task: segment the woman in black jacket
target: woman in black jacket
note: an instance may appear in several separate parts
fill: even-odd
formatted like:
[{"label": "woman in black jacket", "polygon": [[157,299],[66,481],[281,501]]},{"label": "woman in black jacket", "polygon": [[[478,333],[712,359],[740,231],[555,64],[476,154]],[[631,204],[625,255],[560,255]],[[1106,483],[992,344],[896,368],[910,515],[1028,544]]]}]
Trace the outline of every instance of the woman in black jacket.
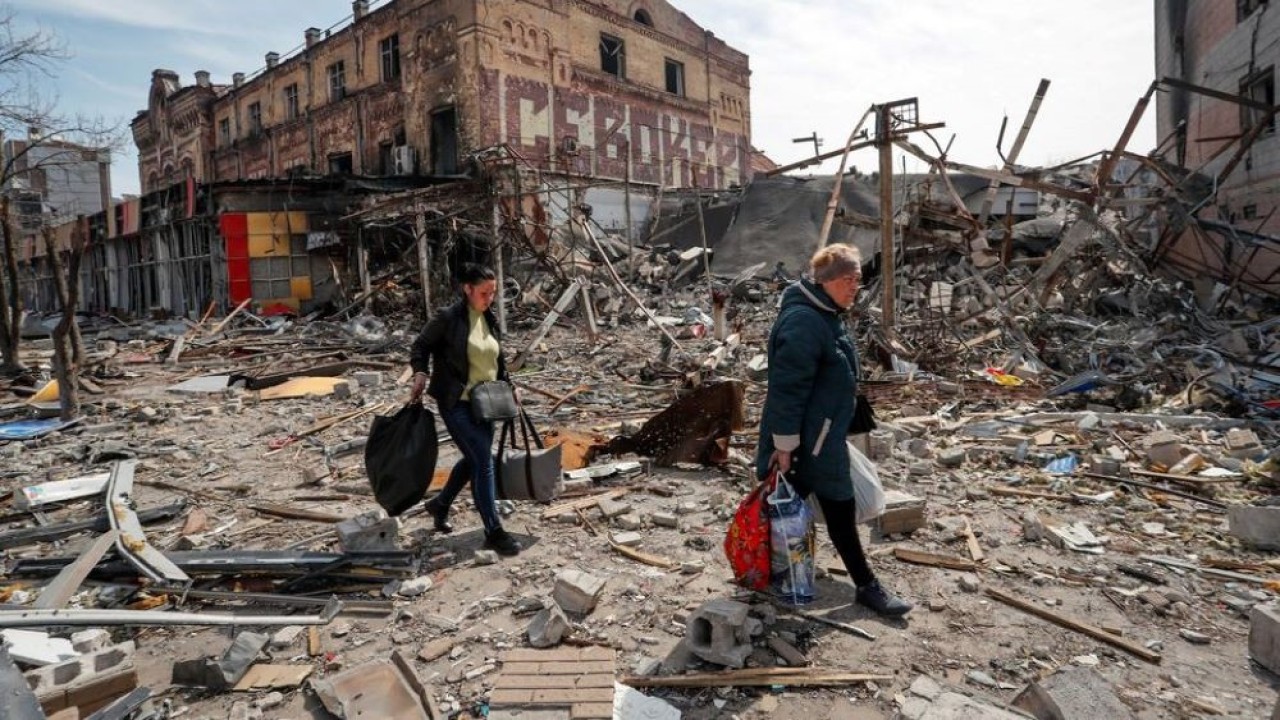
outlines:
[{"label": "woman in black jacket", "polygon": [[494,432],[493,422],[474,419],[469,398],[470,390],[482,381],[509,380],[502,354],[497,319],[490,308],[498,289],[493,270],[482,266],[469,264],[464,266],[459,277],[463,295],[459,301],[435,315],[413,344],[410,364],[415,372],[412,389],[412,400],[419,400],[424,390],[435,399],[442,419],[463,456],[455,465],[443,490],[426,503],[426,509],[433,518],[436,531],[449,534],[453,529],[447,518],[451,504],[469,480],[475,505],[485,529],[485,546],[507,556],[517,555],[522,547],[502,527],[496,499],[496,486],[492,448]]}]

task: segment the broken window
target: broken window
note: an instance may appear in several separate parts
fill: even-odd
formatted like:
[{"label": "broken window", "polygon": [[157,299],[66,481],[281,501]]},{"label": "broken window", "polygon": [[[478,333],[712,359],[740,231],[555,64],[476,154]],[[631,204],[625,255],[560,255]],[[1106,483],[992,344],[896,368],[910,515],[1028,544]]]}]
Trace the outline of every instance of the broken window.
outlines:
[{"label": "broken window", "polygon": [[665,62],[666,91],[681,97],[685,97],[685,83],[684,64],[668,58]]},{"label": "broken window", "polygon": [[1255,204],[1247,204],[1242,209],[1242,216],[1244,220],[1258,219],[1258,206]]},{"label": "broken window", "polygon": [[353,157],[352,153],[348,152],[329,156],[329,173],[332,175],[351,175],[354,171]]},{"label": "broken window", "polygon": [[454,175],[459,173],[458,152],[458,127],[456,110],[453,106],[432,112],[431,141],[431,150],[432,170],[435,175]]},{"label": "broken window", "polygon": [[398,35],[391,35],[380,42],[380,51],[382,78],[384,82],[399,78],[401,74]]},{"label": "broken window", "polygon": [[600,37],[600,45],[601,67],[602,71],[620,78],[625,78],[625,43],[619,38],[602,33]]},{"label": "broken window", "polygon": [[345,97],[345,65],[344,61],[339,61],[328,66],[329,96],[330,102],[335,102]]},{"label": "broken window", "polygon": [[379,159],[379,165],[382,175],[392,175],[394,171],[393,143],[389,142],[381,142],[378,147]]},{"label": "broken window", "polygon": [[[1269,107],[1275,105],[1275,94],[1274,67],[1269,67],[1243,79],[1240,85],[1240,95]],[[1266,117],[1267,111],[1260,108],[1240,105],[1241,119],[1241,133],[1247,133]],[[1275,119],[1273,115],[1262,133],[1269,134],[1275,132]]]},{"label": "broken window", "polygon": [[633,17],[635,21],[652,28],[654,25],[652,18],[648,11],[642,8],[635,11]]},{"label": "broken window", "polygon": [[218,124],[219,146],[227,146],[231,144],[231,125],[230,118],[222,118]]},{"label": "broken window", "polygon": [[290,121],[298,118],[300,113],[298,86],[295,82],[284,89],[284,94],[285,112],[286,120]]},{"label": "broken window", "polygon": [[1261,7],[1266,5],[1269,0],[1236,0],[1237,14],[1237,22],[1241,22],[1246,19]]},{"label": "broken window", "polygon": [[262,110],[260,102],[253,102],[248,107],[248,115],[249,135],[252,137],[259,135],[262,130]]}]

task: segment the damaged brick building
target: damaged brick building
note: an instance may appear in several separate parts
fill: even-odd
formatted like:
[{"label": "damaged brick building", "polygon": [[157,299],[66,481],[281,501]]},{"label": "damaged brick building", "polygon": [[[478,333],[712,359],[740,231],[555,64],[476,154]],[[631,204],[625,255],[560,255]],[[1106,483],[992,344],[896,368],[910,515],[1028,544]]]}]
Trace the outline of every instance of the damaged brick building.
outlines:
[{"label": "damaged brick building", "polygon": [[[144,311],[158,306],[190,315],[210,302],[233,306],[251,298],[262,307],[304,312],[335,297],[348,271],[368,283],[363,227],[348,221],[353,211],[407,190],[484,173],[473,157],[485,149],[500,148],[546,187],[587,186],[565,194],[557,209],[536,207],[540,221],[561,222],[580,204],[596,205],[598,222],[642,228],[659,188],[725,188],[747,183],[751,174],[749,60],[666,2],[647,0],[487,2],[483,0],[391,0],[379,6],[357,0],[349,23],[327,30],[308,28],[301,49],[286,57],[270,51],[261,70],[220,85],[202,70],[188,86],[171,69],[153,71],[147,106],[132,122],[144,197],[130,204],[132,220],[102,242],[124,239],[142,250],[105,256],[105,266],[85,272],[144,286],[90,294],[86,306]],[[211,268],[193,284],[189,279],[192,257]],[[136,266],[130,274],[109,261],[118,254]]]}]

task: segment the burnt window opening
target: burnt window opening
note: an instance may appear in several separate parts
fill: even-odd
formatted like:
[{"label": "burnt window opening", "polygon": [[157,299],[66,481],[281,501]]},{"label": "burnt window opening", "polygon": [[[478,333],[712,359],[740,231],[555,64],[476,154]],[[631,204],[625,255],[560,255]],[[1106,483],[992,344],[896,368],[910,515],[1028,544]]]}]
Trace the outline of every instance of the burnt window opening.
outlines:
[{"label": "burnt window opening", "polygon": [[381,142],[378,147],[380,173],[383,175],[392,175],[394,171],[393,142]]},{"label": "burnt window opening", "polygon": [[655,27],[650,13],[646,10],[642,8],[636,10],[633,15],[633,19],[637,22],[650,27]]},{"label": "burnt window opening", "polygon": [[667,92],[681,97],[685,97],[685,69],[684,64],[667,58],[665,61],[665,83]]},{"label": "burnt window opening", "polygon": [[329,169],[329,174],[334,175],[351,175],[354,171],[353,156],[351,152],[330,155],[328,159]]},{"label": "burnt window opening", "polygon": [[384,82],[398,79],[401,75],[401,69],[398,34],[383,39],[379,45],[379,52],[381,60],[382,79]]},{"label": "burnt window opening", "polygon": [[[1275,88],[1274,67],[1269,67],[1243,79],[1240,84],[1240,95],[1256,102],[1261,103],[1268,107],[1275,106]],[[1268,111],[1255,107],[1240,105],[1241,119],[1241,133],[1247,133],[1260,123],[1268,115]],[[1275,118],[1273,114],[1262,132],[1265,135],[1274,133],[1276,126]]]},{"label": "burnt window opening", "polygon": [[229,118],[224,118],[218,121],[218,129],[219,145],[224,146],[229,146],[232,140],[231,133],[231,122]]},{"label": "burnt window opening", "polygon": [[625,44],[622,39],[602,33],[600,37],[600,44],[601,70],[606,73],[613,75],[619,78],[625,78]]},{"label": "burnt window opening", "polygon": [[455,107],[448,107],[431,113],[431,159],[432,173],[437,176],[454,175],[459,174],[458,147],[458,122]]},{"label": "burnt window opening", "polygon": [[1259,217],[1258,212],[1258,208],[1256,204],[1247,204],[1242,209],[1242,219],[1249,220],[1256,219]]},{"label": "burnt window opening", "polygon": [[299,95],[298,86],[295,82],[284,89],[285,116],[288,121],[297,119],[300,115]]},{"label": "burnt window opening", "polygon": [[1268,4],[1268,0],[1236,0],[1237,16],[1237,23],[1242,22],[1260,8]]},{"label": "burnt window opening", "polygon": [[262,110],[260,102],[253,102],[248,107],[248,130],[250,137],[254,137],[258,135],[262,132]]},{"label": "burnt window opening", "polygon": [[345,65],[344,61],[339,61],[328,66],[327,70],[329,87],[329,99],[331,103],[340,100],[345,97],[346,92],[345,85]]}]

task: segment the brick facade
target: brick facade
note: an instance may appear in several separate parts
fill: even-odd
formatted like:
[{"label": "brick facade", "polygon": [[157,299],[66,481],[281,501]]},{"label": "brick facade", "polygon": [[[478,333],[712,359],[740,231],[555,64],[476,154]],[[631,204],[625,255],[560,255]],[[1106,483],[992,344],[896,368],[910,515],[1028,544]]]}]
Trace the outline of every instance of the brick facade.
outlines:
[{"label": "brick facade", "polygon": [[[724,187],[750,178],[749,60],[669,4],[655,0],[395,0],[370,13],[365,3],[354,3],[354,22],[330,35],[308,30],[305,49],[284,60],[267,55],[265,71],[214,87],[203,74],[195,86],[182,86],[175,72],[154,72],[149,105],[133,122],[144,192],[192,177],[200,183],[307,175],[453,174],[461,171],[456,160],[471,151],[506,143],[537,167],[560,174],[635,181],[650,185]],[[601,37],[622,41],[622,69],[607,73],[601,56]]]}]

